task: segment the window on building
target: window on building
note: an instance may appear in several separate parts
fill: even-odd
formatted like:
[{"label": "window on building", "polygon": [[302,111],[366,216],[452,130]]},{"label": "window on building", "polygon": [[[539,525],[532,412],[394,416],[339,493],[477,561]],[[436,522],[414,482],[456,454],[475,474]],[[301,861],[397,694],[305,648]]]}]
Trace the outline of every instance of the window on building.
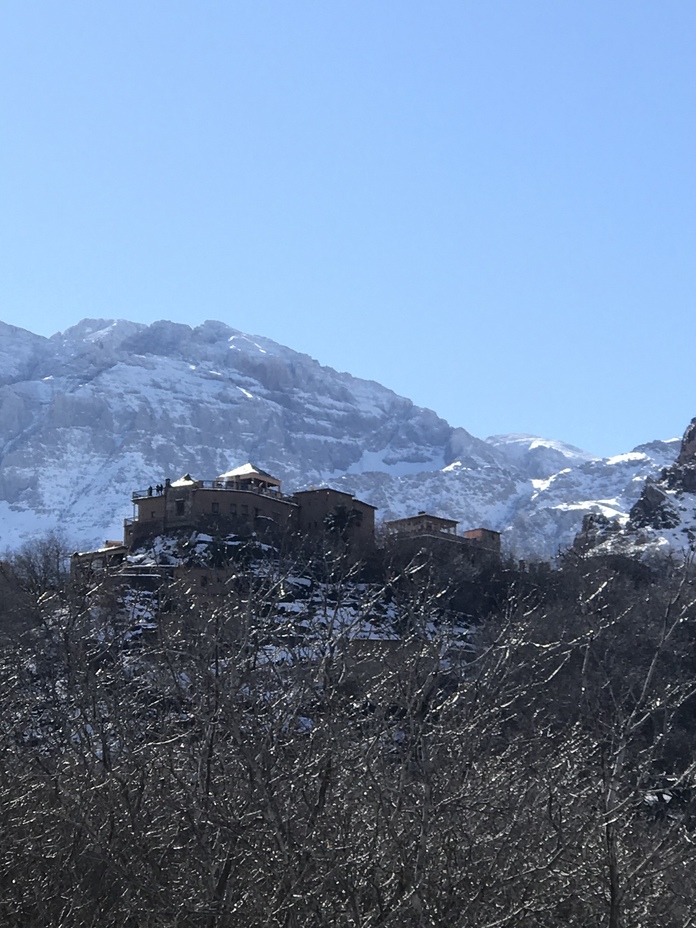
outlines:
[{"label": "window on building", "polygon": [[237,512],[237,507],[235,503],[231,503],[230,506],[230,512],[231,514],[236,516]]},{"label": "window on building", "polygon": [[211,509],[213,513],[218,513],[219,511],[219,503],[217,502],[212,502]]},{"label": "window on building", "polygon": [[241,507],[241,511],[242,515],[247,516],[249,512],[249,508],[247,504],[242,504]]},{"label": "window on building", "polygon": [[183,515],[185,511],[185,501],[182,499],[178,499],[176,502],[176,515]]}]

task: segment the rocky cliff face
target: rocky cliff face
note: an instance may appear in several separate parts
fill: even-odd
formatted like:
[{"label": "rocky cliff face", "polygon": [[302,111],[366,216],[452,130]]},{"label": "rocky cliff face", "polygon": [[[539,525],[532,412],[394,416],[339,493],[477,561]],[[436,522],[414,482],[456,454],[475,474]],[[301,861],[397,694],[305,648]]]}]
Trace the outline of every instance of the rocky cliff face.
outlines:
[{"label": "rocky cliff face", "polygon": [[626,518],[648,476],[655,477],[676,458],[678,442],[655,442],[613,459],[601,460],[563,443],[524,435],[496,436],[484,442],[380,385],[334,371],[293,350],[213,321],[194,328],[163,321],[147,326],[125,321],[87,320],[49,339],[0,323],[0,547],[11,546],[34,534],[61,525],[80,547],[121,535],[122,518],[131,514],[130,491],[188,471],[206,479],[250,459],[283,479],[286,491],[327,483],[346,488],[380,508],[378,518],[394,518],[425,509],[457,519],[466,527],[485,525],[505,532],[507,545],[519,554],[548,556],[572,540],[587,511]]},{"label": "rocky cliff face", "polygon": [[639,497],[631,508],[626,520],[608,520],[589,515],[584,517],[582,528],[575,541],[575,548],[589,554],[617,553],[648,558],[672,552],[678,556],[688,555],[696,541],[696,419],[692,419],[684,434],[676,460],[657,475],[646,480]]},{"label": "rocky cliff face", "polygon": [[685,467],[694,467],[696,464],[696,417],[691,421],[684,434],[676,464],[680,466]]}]

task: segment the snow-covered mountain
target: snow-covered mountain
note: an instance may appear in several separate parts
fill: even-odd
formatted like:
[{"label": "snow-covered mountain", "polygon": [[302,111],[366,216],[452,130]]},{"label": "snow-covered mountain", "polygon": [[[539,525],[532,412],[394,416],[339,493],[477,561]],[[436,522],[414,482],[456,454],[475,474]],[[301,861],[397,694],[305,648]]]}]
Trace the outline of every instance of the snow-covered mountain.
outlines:
[{"label": "snow-covered mountain", "polygon": [[379,508],[378,518],[396,518],[424,509],[460,520],[462,527],[486,526],[504,531],[505,545],[519,555],[549,556],[572,541],[588,511],[627,517],[648,476],[655,477],[676,459],[680,441],[652,442],[618,457],[601,460],[562,442],[515,434],[481,440],[382,386],[335,371],[291,349],[212,321],[195,328],[164,321],[148,326],[120,320],[84,320],[76,326],[49,339],[0,323],[0,547],[13,546],[36,533],[60,526],[81,546],[120,536],[122,519],[131,514],[130,491],[187,472],[206,479],[250,459],[281,478],[287,491],[326,483],[349,490]]}]

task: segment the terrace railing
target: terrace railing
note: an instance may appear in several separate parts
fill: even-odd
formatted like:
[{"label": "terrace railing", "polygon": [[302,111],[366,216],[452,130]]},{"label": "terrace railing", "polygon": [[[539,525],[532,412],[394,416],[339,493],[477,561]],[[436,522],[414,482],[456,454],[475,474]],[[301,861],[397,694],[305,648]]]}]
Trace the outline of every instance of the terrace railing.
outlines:
[{"label": "terrace railing", "polygon": [[[215,480],[198,480],[188,486],[192,489],[210,489],[224,491],[244,492],[279,499],[290,499],[278,490],[269,489],[264,487],[251,487],[245,484],[241,485]],[[137,490],[132,492],[132,500],[152,498],[158,498],[164,495],[164,490],[158,492],[157,487],[149,487],[144,490]]]}]

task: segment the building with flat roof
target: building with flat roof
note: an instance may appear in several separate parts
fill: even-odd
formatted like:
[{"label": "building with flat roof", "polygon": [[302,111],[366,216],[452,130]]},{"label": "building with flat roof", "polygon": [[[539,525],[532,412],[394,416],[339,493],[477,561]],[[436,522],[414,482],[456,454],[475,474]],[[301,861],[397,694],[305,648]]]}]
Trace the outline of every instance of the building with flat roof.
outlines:
[{"label": "building with flat roof", "polygon": [[415,540],[451,543],[461,546],[467,546],[473,551],[477,549],[499,556],[501,548],[500,533],[490,529],[478,528],[465,531],[461,535],[457,533],[458,521],[429,514],[421,510],[417,515],[385,522],[385,529],[389,537],[398,542],[414,541]]},{"label": "building with flat roof", "polygon": [[350,544],[363,543],[374,544],[375,515],[376,507],[355,498],[352,494],[326,487],[295,492],[292,498],[298,503],[298,531],[307,536],[329,533]]},{"label": "building with flat roof", "polygon": [[[289,538],[309,541],[322,539],[361,556],[375,548],[375,507],[354,497],[351,493],[328,487],[312,488],[285,495],[279,479],[249,462],[209,480],[198,479],[187,473],[175,481],[169,479],[132,493],[133,517],[124,521],[124,542],[107,542],[103,549],[74,555],[73,572],[83,575],[99,570],[119,567],[124,572],[128,570],[127,555],[149,540],[172,532],[196,531],[216,538],[235,535],[242,539],[253,538],[273,544]],[[413,516],[386,522],[384,526],[388,537],[404,548],[405,542],[433,547],[441,543],[473,556],[476,551],[500,556],[500,533],[484,528],[472,529],[457,535],[457,521],[422,511]]]},{"label": "building with flat roof", "polygon": [[177,480],[164,482],[132,493],[134,515],[124,523],[124,543],[130,550],[146,539],[174,530],[190,528],[216,535],[222,534],[255,535],[272,540],[294,533],[307,537],[333,537],[350,545],[374,543],[375,507],[355,498],[352,494],[327,487],[299,491],[289,496],[282,493],[281,480],[250,463],[218,475],[214,480],[199,480],[187,473]]},{"label": "building with flat roof", "polygon": [[135,547],[145,539],[174,530],[190,528],[214,534],[251,534],[255,532],[261,536],[282,535],[296,528],[297,502],[281,493],[281,481],[250,463],[220,475],[213,480],[199,480],[188,474],[173,482],[169,480],[133,493],[134,517],[125,521],[124,542],[130,548]]},{"label": "building with flat roof", "polygon": [[457,521],[432,515],[421,510],[417,515],[385,522],[385,528],[388,534],[397,536],[402,535],[409,536],[431,534],[443,534],[451,536],[457,536]]}]

